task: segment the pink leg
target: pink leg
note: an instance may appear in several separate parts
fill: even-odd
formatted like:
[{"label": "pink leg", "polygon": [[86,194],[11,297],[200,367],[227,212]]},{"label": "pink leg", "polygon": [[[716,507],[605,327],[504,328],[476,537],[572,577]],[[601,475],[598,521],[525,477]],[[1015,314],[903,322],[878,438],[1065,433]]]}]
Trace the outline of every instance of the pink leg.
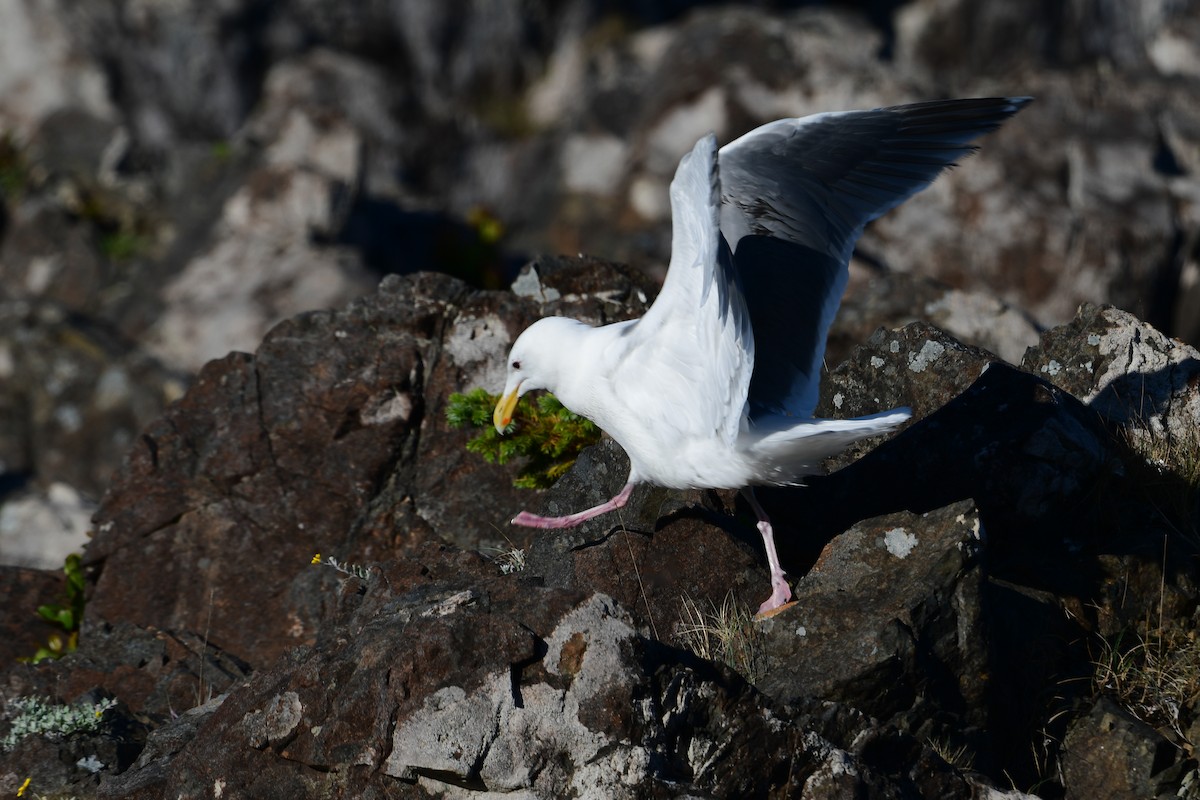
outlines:
[{"label": "pink leg", "polygon": [[542,529],[559,529],[573,527],[600,515],[623,507],[629,499],[635,484],[631,482],[626,484],[616,496],[602,504],[586,510],[565,516],[557,517],[547,517],[536,515],[523,511],[511,520],[511,524]]},{"label": "pink leg", "polygon": [[790,600],[792,595],[779,561],[773,539],[773,529],[768,517],[754,495],[752,488],[746,487],[742,492],[759,519],[757,526],[763,539],[770,571],[772,591],[771,596],[757,609],[760,615],[777,610]]}]

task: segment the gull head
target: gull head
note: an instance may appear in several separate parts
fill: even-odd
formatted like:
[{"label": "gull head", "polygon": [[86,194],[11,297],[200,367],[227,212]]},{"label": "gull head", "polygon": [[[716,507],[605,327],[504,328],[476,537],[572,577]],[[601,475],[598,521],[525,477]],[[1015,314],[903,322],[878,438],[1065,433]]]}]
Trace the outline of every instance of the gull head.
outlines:
[{"label": "gull head", "polygon": [[577,321],[563,317],[546,317],[532,324],[519,336],[510,351],[507,364],[507,377],[505,386],[493,413],[493,422],[498,432],[503,434],[511,423],[514,410],[520,397],[529,391],[540,389],[555,391],[559,374],[565,360],[569,359],[571,347],[568,343],[575,337],[580,327],[588,327]]}]

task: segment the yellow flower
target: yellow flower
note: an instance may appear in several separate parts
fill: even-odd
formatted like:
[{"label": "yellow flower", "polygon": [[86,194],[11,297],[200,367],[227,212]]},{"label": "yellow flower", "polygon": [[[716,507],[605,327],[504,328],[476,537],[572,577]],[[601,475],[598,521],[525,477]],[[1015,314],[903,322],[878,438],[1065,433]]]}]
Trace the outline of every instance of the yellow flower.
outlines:
[{"label": "yellow flower", "polygon": [[30,786],[32,778],[31,777],[27,777],[24,782],[18,790],[16,795],[18,798],[23,796],[28,787]]},{"label": "yellow flower", "polygon": [[321,555],[318,553],[313,556],[311,563],[314,564],[321,564]]}]

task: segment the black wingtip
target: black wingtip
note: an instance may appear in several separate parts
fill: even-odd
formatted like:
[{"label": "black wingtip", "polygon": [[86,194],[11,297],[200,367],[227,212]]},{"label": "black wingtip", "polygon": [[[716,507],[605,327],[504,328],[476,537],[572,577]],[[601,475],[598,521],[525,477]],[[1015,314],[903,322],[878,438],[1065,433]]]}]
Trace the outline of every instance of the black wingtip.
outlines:
[{"label": "black wingtip", "polygon": [[948,142],[956,142],[962,145],[979,136],[994,131],[1032,101],[1032,97],[999,97],[990,97],[937,100],[880,109],[898,115],[901,120],[900,129],[911,148],[927,145],[943,145]]}]

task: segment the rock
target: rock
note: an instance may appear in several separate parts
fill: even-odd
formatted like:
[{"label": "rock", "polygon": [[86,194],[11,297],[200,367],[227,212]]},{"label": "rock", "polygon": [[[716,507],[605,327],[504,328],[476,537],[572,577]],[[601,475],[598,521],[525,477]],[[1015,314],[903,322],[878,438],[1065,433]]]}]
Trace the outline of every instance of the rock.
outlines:
[{"label": "rock", "polygon": [[192,371],[229,352],[253,349],[273,324],[299,312],[339,305],[365,292],[372,282],[351,253],[312,248],[307,241],[312,233],[331,226],[333,185],[326,179],[300,170],[262,169],[255,174],[253,182],[230,198],[213,246],[191,263],[163,289],[168,309],[148,334],[148,348],[159,358]]},{"label": "rock", "polygon": [[1174,787],[1178,785],[1180,754],[1177,748],[1144,723],[1134,718],[1109,698],[1100,698],[1087,714],[1074,721],[1064,741],[1063,769],[1068,798],[1160,797],[1174,795]]},{"label": "rock", "polygon": [[162,289],[166,311],[149,332],[149,348],[165,361],[196,371],[207,361],[235,350],[252,351],[272,324],[306,310],[335,307],[369,291],[374,281],[352,250],[321,244],[337,238],[361,174],[367,169],[361,154],[381,138],[395,137],[394,131],[380,124],[365,128],[372,139],[358,132],[373,121],[354,106],[329,104],[306,83],[322,87],[360,75],[359,87],[371,87],[373,75],[348,60],[321,53],[303,63],[285,63],[268,77],[261,111],[249,123],[262,150],[262,163],[247,176],[244,184],[227,199],[208,245]]},{"label": "rock", "polygon": [[[658,638],[669,641],[687,620],[686,602],[702,608],[721,605],[729,595],[744,605],[757,604],[769,591],[768,577],[751,550],[758,535],[750,515],[735,521],[725,503],[716,493],[680,492],[645,486],[637,488],[627,506],[616,514],[599,517],[576,528],[547,532],[535,538],[527,551],[525,572],[542,580],[546,585],[604,592],[613,597]],[[582,453],[574,468],[548,492],[537,508],[544,513],[564,513],[589,507],[610,498],[623,485],[628,474],[628,460],[617,445],[608,439]],[[716,573],[704,568],[716,562],[724,566]]]},{"label": "rock", "polygon": [[6,5],[0,12],[0,121],[0,130],[10,131],[23,139],[28,137],[46,115],[63,108],[78,108],[103,118],[111,118],[115,111],[106,77],[100,62],[72,34],[67,19],[67,11],[61,3],[20,0]]},{"label": "rock", "polygon": [[[985,686],[979,679],[987,670],[986,649],[966,638],[987,639],[980,598],[982,576],[977,564],[983,526],[971,501],[964,501],[921,515],[901,512],[858,523],[825,548],[813,568],[797,582],[794,597],[798,605],[763,622],[765,669],[759,688],[782,703],[810,697],[838,700],[882,719],[917,703],[918,687],[905,683],[911,676],[924,675],[919,692],[935,708],[943,698],[952,698],[978,713],[984,708]],[[988,727],[986,718],[960,718],[960,729]],[[929,715],[951,712],[945,707]]]},{"label": "rock", "polygon": [[[304,314],[273,329],[254,355],[235,355],[207,366],[189,392],[146,431],[102,505],[87,559],[93,585],[80,650],[61,661],[7,674],[6,697],[53,691],[69,699],[98,688],[126,704],[112,722],[144,720],[120,769],[102,774],[98,796],[150,798],[195,792],[220,780],[266,798],[329,791],[372,797],[399,790],[454,797],[501,791],[554,796],[844,796],[847,792],[949,797],[1000,796],[993,786],[1044,782],[1058,754],[1045,746],[1081,729],[1071,709],[1090,701],[1091,642],[1114,635],[1158,598],[1171,617],[1185,617],[1197,597],[1182,539],[1159,561],[1157,523],[1145,517],[1123,452],[1094,411],[1051,383],[921,323],[878,332],[827,379],[821,406],[840,417],[911,402],[916,418],[904,431],[798,489],[762,490],[800,603],[741,630],[758,654],[720,666],[683,650],[687,599],[703,610],[726,602],[753,608],[767,585],[752,517],[731,492],[678,492],[642,487],[621,513],[526,540],[525,569],[508,574],[463,546],[525,504],[552,511],[585,507],[613,493],[628,466],[611,440],[587,450],[560,484],[538,498],[508,489],[511,470],[470,460],[461,449],[467,433],[445,428],[440,410],[449,391],[495,380],[494,364],[524,321],[555,310],[605,322],[636,311],[650,299],[638,280],[601,262],[561,258],[533,263],[510,294],[479,292],[442,275],[395,278],[343,311]],[[1036,352],[1066,352],[1078,331],[1045,332]],[[336,555],[343,575],[309,563],[313,551]],[[492,512],[479,513],[478,486],[494,480]],[[16,756],[19,767],[47,755],[39,742]],[[64,786],[80,780],[65,772],[43,778]],[[1112,498],[1086,508],[1101,483]]]},{"label": "rock", "polygon": [[1178,441],[1189,441],[1200,424],[1200,351],[1168,337],[1129,314],[1114,308],[1084,305],[1071,322],[1053,331],[1042,344],[1027,353],[1023,365],[1077,396],[1113,423],[1163,433]]},{"label": "rock", "polygon": [[0,550],[9,564],[45,569],[60,568],[68,554],[81,552],[89,537],[91,515],[95,509],[95,504],[86,500],[70,485],[55,482],[44,492],[23,492],[15,496],[10,496],[0,509]]},{"label": "rock", "polygon": [[[971,65],[1002,66],[1036,51],[1049,62],[1072,65],[1103,60],[1114,64],[1123,71],[1140,72],[1150,66],[1154,43],[1175,25],[1186,24],[1194,18],[1194,11],[1171,7],[1169,3],[1153,2],[1144,8],[1145,15],[1128,16],[1130,9],[1113,7],[1103,2],[1087,2],[1052,8],[1035,3],[1016,3],[1005,8],[983,9],[967,3],[941,0],[921,0],[906,5],[897,15],[897,53],[902,61],[911,59],[931,69],[946,68],[955,36],[973,36],[978,45],[965,53]],[[1066,28],[1072,29],[1072,35],[1049,37],[1048,31]],[[954,59],[954,68],[963,68],[963,61]]]},{"label": "rock", "polygon": [[[532,320],[541,309],[608,321],[646,303],[635,282],[597,262],[541,262],[539,280],[559,298],[542,305],[513,296],[475,292],[449,277],[430,275],[385,281],[379,292],[343,311],[306,314],[274,328],[254,356],[233,355],[207,365],[185,397],[142,434],[96,515],[97,535],[86,555],[91,564],[106,563],[91,608],[99,619],[125,619],[166,629],[212,629],[214,638],[235,652],[259,652],[267,664],[286,648],[312,639],[323,606],[310,588],[317,577],[303,568],[317,552],[357,561],[389,558],[434,538],[473,547],[509,548],[525,544],[529,533],[496,529],[503,516],[493,519],[475,512],[481,493],[512,514],[521,501],[511,484],[514,469],[495,469],[462,448],[470,432],[449,430],[444,412],[447,395],[482,385],[497,388],[495,372],[515,334],[511,320]],[[248,621],[222,590],[217,575],[242,574],[246,587],[261,586],[260,613]],[[271,588],[281,569],[292,589],[281,594]]]},{"label": "rock", "polygon": [[[81,648],[55,662],[43,661],[35,667],[13,674],[4,690],[8,699],[19,696],[48,695],[72,700],[93,691],[122,700],[122,715],[158,726],[186,711],[206,704],[246,679],[252,670],[246,662],[210,641],[207,628],[197,631],[168,631],[137,626],[124,621],[113,623],[95,623],[87,617],[80,635]],[[144,736],[136,744],[134,758],[144,742]]]},{"label": "rock", "polygon": [[64,591],[63,576],[50,571],[11,566],[0,566],[0,606],[7,610],[0,625],[3,635],[0,639],[0,663],[11,666],[20,658],[29,658],[54,635],[62,635],[61,629],[41,618],[36,612],[40,605],[62,602]]},{"label": "rock", "polygon": [[41,203],[25,203],[14,210],[7,226],[9,230],[0,249],[0,266],[6,278],[6,297],[46,299],[74,310],[91,310],[101,289],[112,282],[113,276],[109,265],[97,249],[90,227],[75,219],[64,209]]},{"label": "rock", "polygon": [[[1200,125],[1191,103],[1186,31],[1197,22],[1191,9],[1155,5],[1137,25],[1096,3],[1023,15],[951,2],[913,2],[889,15],[880,10],[704,8],[686,16],[670,4],[639,4],[621,27],[592,2],[429,12],[418,4],[384,1],[351,16],[323,0],[271,5],[241,2],[117,8],[18,3],[8,14],[10,37],[35,30],[46,47],[10,71],[13,81],[0,88],[0,119],[11,119],[22,162],[6,166],[0,270],[10,294],[57,303],[142,345],[147,335],[169,369],[196,370],[208,358],[253,349],[270,324],[306,308],[339,305],[367,290],[376,272],[454,268],[480,285],[503,286],[525,252],[603,252],[660,273],[667,256],[666,187],[682,142],[711,127],[727,140],[773,117],[918,99],[940,93],[1029,92],[1039,102],[931,189],[871,226],[859,249],[863,262],[891,269],[875,281],[895,302],[886,318],[847,318],[854,331],[834,337],[833,363],[880,321],[903,325],[918,310],[958,338],[1014,361],[1036,327],[1064,322],[1080,301],[1121,303],[1161,329],[1182,336],[1193,330],[1188,233],[1197,221],[1194,145]],[[960,68],[983,59],[1025,64],[1017,88]],[[938,277],[950,290],[914,289],[899,273]],[[960,38],[939,31],[969,31],[978,48],[955,58]],[[44,479],[84,487],[70,475],[45,474]]]},{"label": "rock", "polygon": [[[215,709],[201,708],[156,731],[136,765],[102,782],[99,797],[158,797],[231,781],[248,762],[255,773],[238,783],[260,798],[306,795],[321,786],[368,797],[414,784],[429,795],[465,798],[482,791],[591,797],[788,796],[803,790],[815,797],[833,797],[847,787],[859,790],[938,785],[945,797],[970,797],[972,784],[926,754],[910,776],[889,778],[879,770],[884,750],[921,754],[920,744],[902,737],[876,736],[872,747],[855,748],[841,737],[862,733],[866,721],[860,717],[846,731],[829,724],[830,709],[810,711],[791,724],[748,686],[687,655],[647,640],[621,607],[605,596],[542,588],[516,578],[484,577],[476,566],[459,561],[463,571],[438,569],[438,583],[414,587],[386,569],[369,580],[360,602],[317,649],[303,650],[234,691]],[[485,642],[473,634],[482,627],[492,632]]]},{"label": "rock", "polygon": [[829,335],[825,362],[832,367],[842,362],[879,327],[898,328],[920,321],[931,323],[961,342],[996,354],[1011,364],[1020,364],[1027,348],[1037,344],[1041,331],[1037,324],[1024,312],[990,294],[954,289],[936,281],[909,274],[863,269],[853,260],[851,267],[851,281]]},{"label": "rock", "polygon": [[4,378],[0,404],[9,410],[0,428],[0,472],[11,485],[31,484],[45,494],[58,483],[83,499],[65,503],[76,507],[99,499],[125,452],[141,429],[158,415],[166,403],[182,392],[183,379],[108,329],[53,303],[12,302],[0,304],[0,373]]}]

